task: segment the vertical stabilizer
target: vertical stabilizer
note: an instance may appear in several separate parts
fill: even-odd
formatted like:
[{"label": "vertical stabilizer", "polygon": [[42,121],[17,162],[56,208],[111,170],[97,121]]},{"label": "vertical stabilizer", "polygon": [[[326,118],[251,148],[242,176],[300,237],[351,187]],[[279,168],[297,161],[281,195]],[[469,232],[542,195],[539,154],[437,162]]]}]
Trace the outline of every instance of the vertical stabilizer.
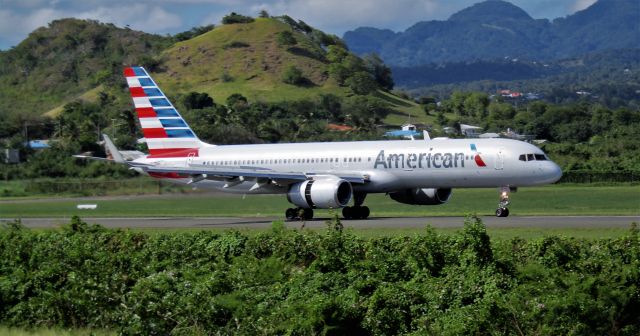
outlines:
[{"label": "vertical stabilizer", "polygon": [[203,145],[179,113],[152,79],[143,67],[126,67],[124,72],[135,107],[136,112],[149,150],[149,157],[179,157],[198,156],[199,150]]}]

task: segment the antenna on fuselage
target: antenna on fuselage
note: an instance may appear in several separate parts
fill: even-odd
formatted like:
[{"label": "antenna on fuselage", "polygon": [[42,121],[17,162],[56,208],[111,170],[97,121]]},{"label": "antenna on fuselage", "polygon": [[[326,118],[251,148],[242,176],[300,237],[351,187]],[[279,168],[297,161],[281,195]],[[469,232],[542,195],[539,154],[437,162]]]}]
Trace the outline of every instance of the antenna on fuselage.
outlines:
[{"label": "antenna on fuselage", "polygon": [[423,137],[425,141],[430,140],[431,140],[430,136],[427,130],[423,130]]}]

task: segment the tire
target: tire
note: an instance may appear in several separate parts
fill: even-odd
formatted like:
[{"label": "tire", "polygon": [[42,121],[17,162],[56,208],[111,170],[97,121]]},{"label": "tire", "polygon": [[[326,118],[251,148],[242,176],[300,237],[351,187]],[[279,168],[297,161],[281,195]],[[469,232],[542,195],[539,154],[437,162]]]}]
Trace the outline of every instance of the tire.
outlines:
[{"label": "tire", "polygon": [[361,214],[360,218],[362,219],[366,219],[368,218],[370,214],[370,210],[367,206],[363,206],[362,208],[361,206]]},{"label": "tire", "polygon": [[495,213],[496,217],[503,217],[504,209],[505,208],[498,208]]},{"label": "tire", "polygon": [[508,217],[509,215],[509,209],[507,208],[504,209],[503,217]]},{"label": "tire", "polygon": [[288,208],[285,212],[285,216],[287,220],[294,220],[296,216],[296,210],[292,208]]},{"label": "tire", "polygon": [[305,220],[309,220],[313,219],[314,214],[313,209],[307,208],[305,208],[304,211],[303,218],[300,219]]},{"label": "tire", "polygon": [[344,219],[352,219],[354,214],[353,208],[349,206],[345,207],[344,207],[342,211],[342,216],[343,214]]}]

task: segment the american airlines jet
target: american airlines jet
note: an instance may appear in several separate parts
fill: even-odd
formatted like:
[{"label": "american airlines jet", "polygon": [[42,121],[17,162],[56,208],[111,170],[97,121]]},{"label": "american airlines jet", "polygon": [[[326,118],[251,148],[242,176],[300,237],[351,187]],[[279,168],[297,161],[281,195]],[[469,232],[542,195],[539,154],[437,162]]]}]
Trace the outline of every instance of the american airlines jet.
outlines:
[{"label": "american airlines jet", "polygon": [[127,164],[142,173],[169,181],[228,192],[246,194],[284,194],[295,207],[286,210],[285,215],[288,220],[313,218],[313,209],[342,209],[343,216],[348,219],[363,219],[369,217],[370,209],[364,204],[367,193],[385,193],[397,202],[415,205],[438,205],[448,201],[454,188],[476,188],[499,187],[500,199],[496,214],[499,218],[508,216],[509,192],[521,187],[549,184],[557,181],[562,175],[560,168],[537,147],[524,142],[506,139],[430,139],[425,132],[425,140],[403,140],[241,145],[213,145],[201,142],[143,67],[127,67],[124,72],[150,154],[125,159],[126,153],[118,151],[106,135],[105,141],[114,161]]}]

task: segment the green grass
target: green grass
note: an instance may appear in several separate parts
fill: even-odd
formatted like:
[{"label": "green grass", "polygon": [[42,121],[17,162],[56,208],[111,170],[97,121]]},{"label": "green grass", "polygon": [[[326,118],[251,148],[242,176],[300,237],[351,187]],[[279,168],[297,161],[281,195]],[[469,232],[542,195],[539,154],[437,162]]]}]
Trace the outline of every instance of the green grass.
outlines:
[{"label": "green grass", "polygon": [[[221,25],[206,33],[189,40],[177,43],[162,53],[163,64],[170,70],[153,74],[156,81],[170,95],[192,91],[206,92],[218,103],[224,103],[231,94],[240,93],[253,102],[260,101],[273,102],[314,99],[321,94],[332,94],[344,98],[353,94],[349,88],[340,86],[332,79],[327,76],[328,66],[323,50],[302,33],[291,30],[290,26],[275,19],[258,18],[255,22],[244,24]],[[425,116],[419,105],[388,93],[380,92],[375,95],[391,104],[402,116],[410,114],[415,117]],[[314,84],[305,86],[299,86],[283,83],[282,75],[289,66],[294,66],[302,71],[304,76]],[[280,46],[276,40],[277,33],[288,30],[292,32],[298,42],[294,47]],[[232,80],[222,80],[225,72]],[[228,47],[234,43],[242,47]]]},{"label": "green grass", "polygon": [[[138,216],[236,216],[241,217],[282,216],[285,209],[291,206],[284,195],[257,195],[244,197],[240,195],[208,195],[170,195],[162,198],[138,197],[85,200],[81,199],[67,200],[44,199],[36,200],[16,200],[0,202],[0,217],[68,217],[74,215],[99,217]],[[553,185],[544,187],[522,188],[516,193],[512,193],[511,215],[640,215],[640,186],[611,186]],[[377,194],[369,195],[365,203],[372,209],[372,216],[383,217],[438,216],[460,216],[471,213],[482,215],[492,215],[496,207],[498,199],[498,189],[455,189],[449,203],[437,206],[415,206],[400,204],[383,195]],[[76,210],[78,203],[98,204],[97,210]],[[317,210],[316,217],[329,216],[329,210]]]}]

